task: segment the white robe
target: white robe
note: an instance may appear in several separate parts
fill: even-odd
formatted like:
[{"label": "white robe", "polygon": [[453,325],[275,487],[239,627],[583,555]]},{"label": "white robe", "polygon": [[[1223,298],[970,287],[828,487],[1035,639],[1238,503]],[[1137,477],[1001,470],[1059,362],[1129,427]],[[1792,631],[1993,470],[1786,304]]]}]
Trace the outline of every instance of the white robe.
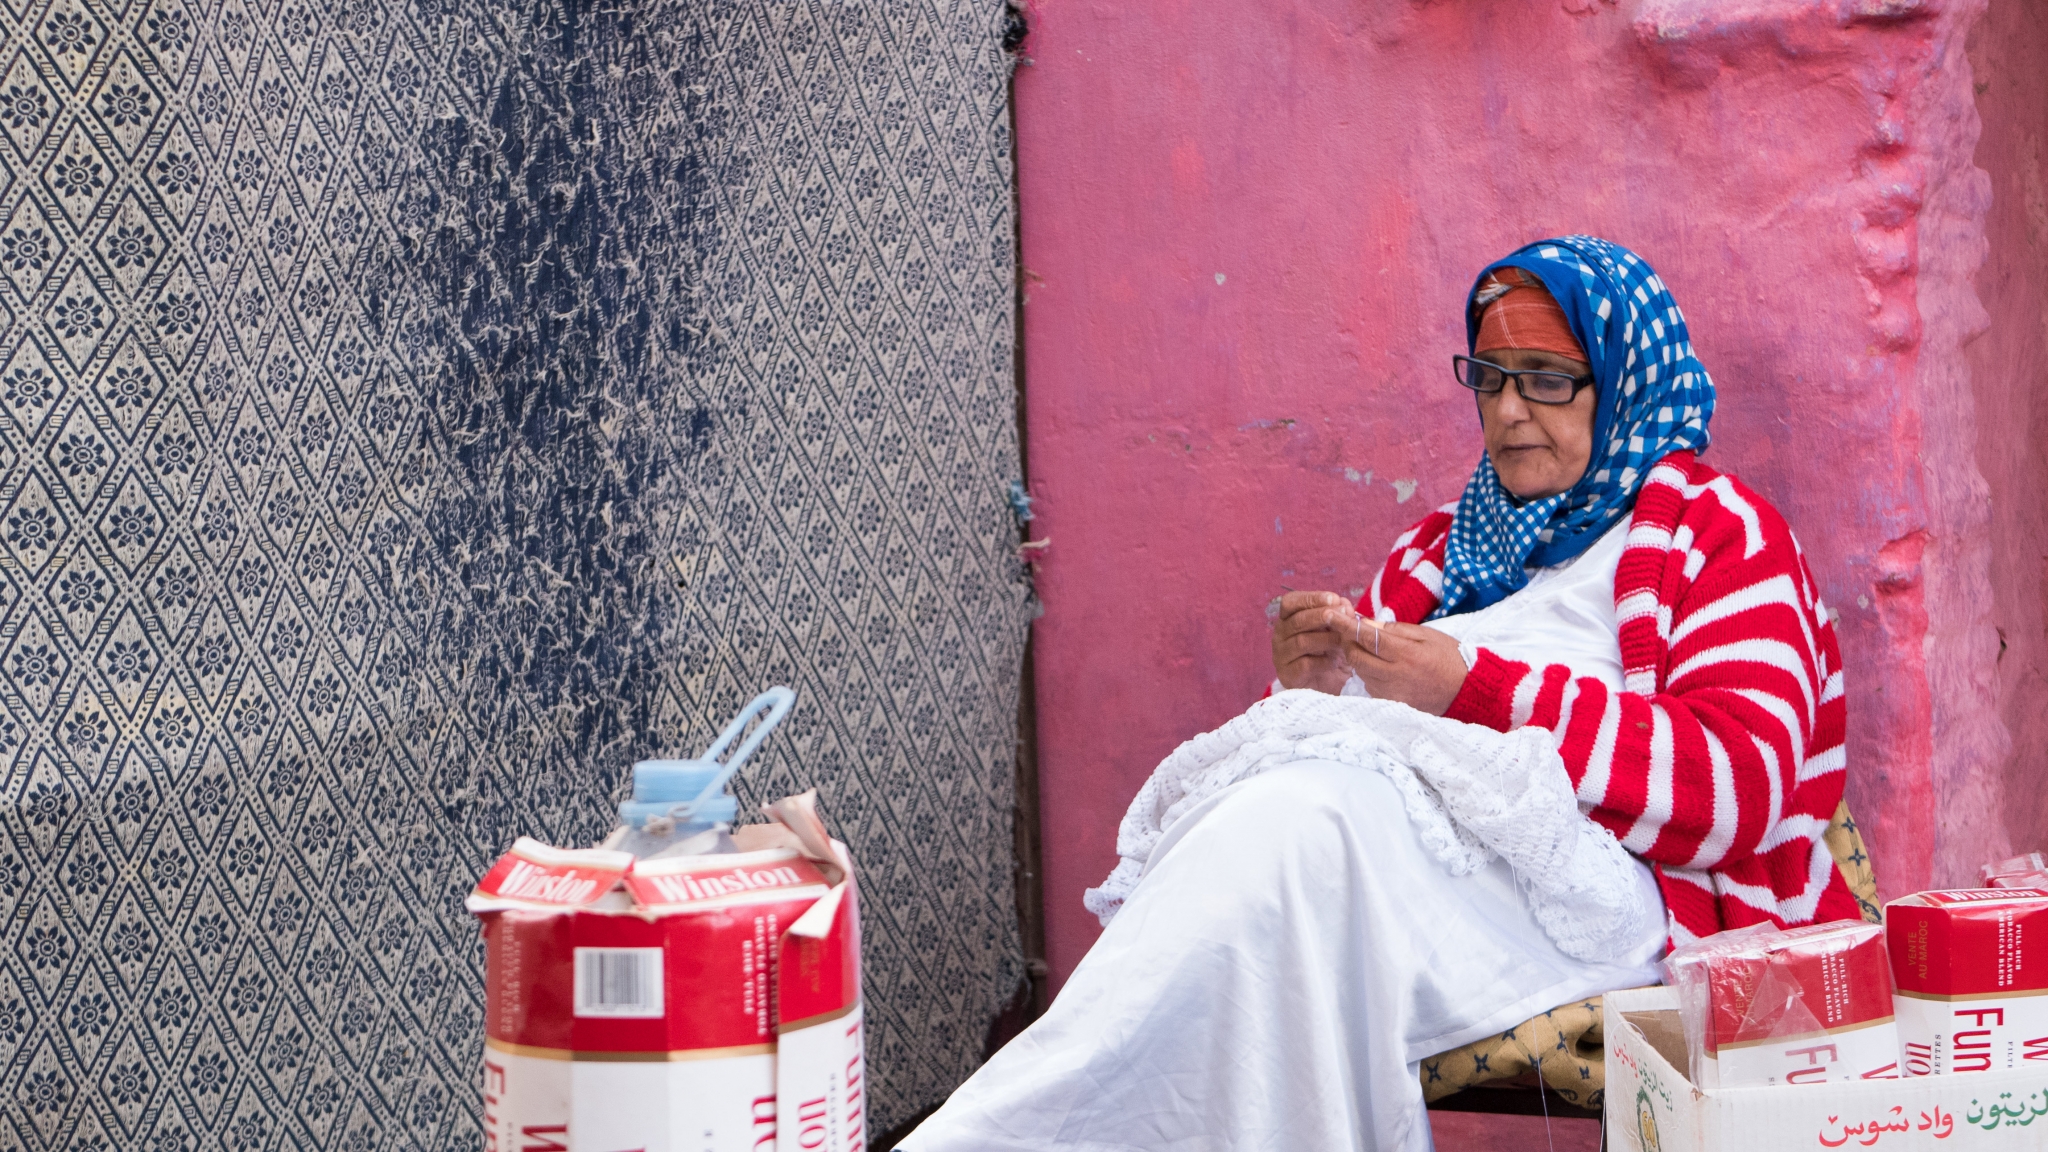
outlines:
[{"label": "white robe", "polygon": [[[1313,1149],[1428,1150],[1432,1144],[1416,1068],[1423,1058],[1506,1029],[1546,1009],[1616,988],[1655,983],[1666,932],[1661,899],[1647,867],[1632,869],[1643,913],[1637,938],[1603,961],[1574,960],[1550,940],[1506,859],[1454,877],[1408,817],[1411,801],[1388,775],[1329,760],[1308,759],[1275,766],[1206,797],[1177,817],[1149,853],[1139,881],[1045,1015],[988,1062],[900,1147],[907,1151]],[[1620,662],[1611,588],[1624,529],[1616,529],[1571,565],[1538,573],[1527,588],[1489,609],[1446,621],[1445,630],[1508,655],[1571,663],[1575,670],[1620,683]]]}]

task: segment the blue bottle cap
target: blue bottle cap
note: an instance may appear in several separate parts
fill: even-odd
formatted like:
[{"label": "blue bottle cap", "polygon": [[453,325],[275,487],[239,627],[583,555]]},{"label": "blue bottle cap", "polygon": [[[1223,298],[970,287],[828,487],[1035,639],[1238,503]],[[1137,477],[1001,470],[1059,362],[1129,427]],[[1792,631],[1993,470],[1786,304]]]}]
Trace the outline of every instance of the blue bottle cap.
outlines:
[{"label": "blue bottle cap", "polygon": [[[620,803],[621,822],[640,829],[650,818],[667,817],[684,826],[706,827],[720,823],[730,824],[737,816],[737,800],[726,788],[732,777],[794,705],[795,692],[779,685],[760,694],[735,716],[701,758],[686,760],[651,760],[635,763],[633,799]],[[751,718],[766,713],[729,758],[721,761]]]},{"label": "blue bottle cap", "polygon": [[633,798],[620,806],[622,821],[639,828],[648,818],[673,815],[688,824],[732,823],[737,813],[737,799],[728,792],[720,791],[706,798],[701,795],[725,774],[726,766],[710,760],[651,760],[635,763]]}]

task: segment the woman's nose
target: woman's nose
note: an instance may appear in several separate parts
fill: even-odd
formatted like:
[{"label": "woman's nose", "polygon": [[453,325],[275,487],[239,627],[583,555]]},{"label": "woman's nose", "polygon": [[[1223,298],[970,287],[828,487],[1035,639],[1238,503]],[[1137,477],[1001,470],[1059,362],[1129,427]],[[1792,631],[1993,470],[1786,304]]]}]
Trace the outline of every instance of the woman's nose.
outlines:
[{"label": "woman's nose", "polygon": [[1503,382],[1503,387],[1494,397],[1493,410],[1496,417],[1504,422],[1520,422],[1531,417],[1527,401],[1522,397],[1514,380],[1510,379]]}]

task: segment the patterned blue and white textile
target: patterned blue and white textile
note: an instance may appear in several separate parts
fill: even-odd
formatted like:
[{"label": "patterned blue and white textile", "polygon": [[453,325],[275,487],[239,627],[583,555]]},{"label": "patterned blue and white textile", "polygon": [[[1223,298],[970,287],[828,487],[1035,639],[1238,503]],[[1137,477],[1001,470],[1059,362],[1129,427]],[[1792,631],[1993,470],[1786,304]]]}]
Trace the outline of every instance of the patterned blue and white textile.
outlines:
[{"label": "patterned blue and white textile", "polygon": [[[1487,267],[1474,282],[1473,293],[1495,268],[1513,266],[1537,276],[1562,306],[1575,336],[1588,355],[1598,391],[1593,456],[1585,476],[1567,493],[1519,504],[1501,486],[1490,460],[1483,453],[1458,504],[1447,546],[1440,617],[1483,608],[1524,587],[1527,569],[1554,566],[1576,557],[1630,511],[1645,472],[1673,450],[1705,450],[1715,399],[1713,382],[1694,354],[1685,321],[1670,293],[1646,261],[1624,247],[1591,236],[1569,236],[1536,242]],[[1467,300],[1468,353],[1479,326]]]},{"label": "patterned blue and white textile", "polygon": [[1002,0],[660,0],[597,5],[539,0],[21,0],[0,5],[0,1084],[0,1149],[472,1149],[480,1146],[481,948],[461,895],[518,833],[575,845],[602,834],[633,759],[697,751],[738,703],[777,681],[799,689],[801,706],[738,783],[748,804],[811,784],[862,861],[876,1130],[941,1097],[978,1063],[985,1028],[1023,976],[1013,901],[1010,814],[1018,674],[1029,606],[1005,492],[1016,468],[1011,188]]}]

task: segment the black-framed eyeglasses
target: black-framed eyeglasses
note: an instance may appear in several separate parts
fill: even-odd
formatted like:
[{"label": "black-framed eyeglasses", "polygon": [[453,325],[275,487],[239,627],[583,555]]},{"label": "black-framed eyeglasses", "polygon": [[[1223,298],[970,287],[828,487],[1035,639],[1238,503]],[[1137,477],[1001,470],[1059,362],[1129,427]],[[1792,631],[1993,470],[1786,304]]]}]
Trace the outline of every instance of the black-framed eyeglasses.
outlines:
[{"label": "black-framed eyeglasses", "polygon": [[1454,360],[1454,376],[1461,385],[1483,395],[1497,395],[1511,378],[1522,399],[1535,404],[1562,405],[1571,403],[1581,389],[1595,383],[1592,375],[1575,376],[1567,373],[1539,370],[1513,370],[1487,361],[1456,354]]}]

